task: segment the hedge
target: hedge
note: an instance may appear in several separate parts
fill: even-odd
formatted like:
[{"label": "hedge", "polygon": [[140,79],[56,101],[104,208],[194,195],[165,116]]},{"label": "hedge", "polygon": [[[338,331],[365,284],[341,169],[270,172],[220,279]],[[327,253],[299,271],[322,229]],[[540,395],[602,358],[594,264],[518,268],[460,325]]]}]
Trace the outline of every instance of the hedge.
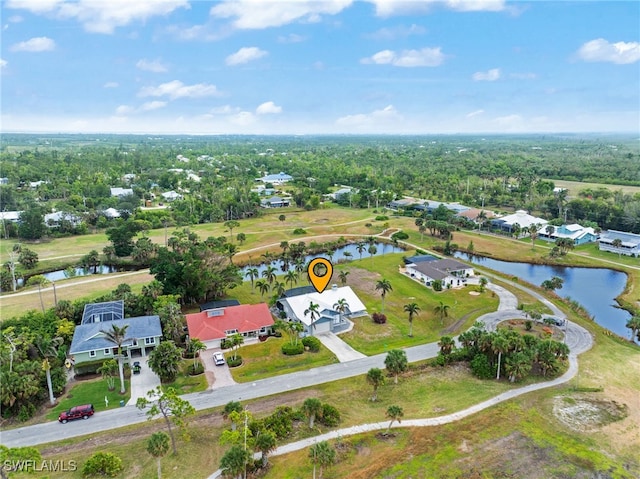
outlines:
[{"label": "hedge", "polygon": [[286,355],[296,355],[303,354],[304,350],[304,344],[301,342],[299,342],[295,344],[287,343],[283,344],[281,348],[282,353]]}]

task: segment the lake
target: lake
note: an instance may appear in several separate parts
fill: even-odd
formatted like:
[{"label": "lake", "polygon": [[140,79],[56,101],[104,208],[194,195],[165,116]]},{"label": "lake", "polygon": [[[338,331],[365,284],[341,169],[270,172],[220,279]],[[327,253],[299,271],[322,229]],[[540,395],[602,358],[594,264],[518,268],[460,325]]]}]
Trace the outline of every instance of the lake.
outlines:
[{"label": "lake", "polygon": [[562,289],[555,291],[560,296],[569,297],[582,305],[595,320],[598,324],[627,339],[631,339],[631,332],[625,325],[631,316],[629,312],[620,308],[615,298],[623,292],[627,279],[626,274],[605,268],[593,268],[541,265],[526,263],[509,262],[458,252],[454,256],[471,262],[521,279],[537,286],[554,276],[562,278],[564,282]]}]

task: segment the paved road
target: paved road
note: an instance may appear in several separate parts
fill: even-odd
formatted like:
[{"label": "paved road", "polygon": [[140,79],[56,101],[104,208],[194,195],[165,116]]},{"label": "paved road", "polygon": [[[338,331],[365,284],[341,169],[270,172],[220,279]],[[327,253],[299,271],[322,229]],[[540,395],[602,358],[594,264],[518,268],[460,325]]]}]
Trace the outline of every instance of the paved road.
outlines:
[{"label": "paved road", "polygon": [[[198,410],[222,406],[232,400],[243,401],[321,384],[364,374],[372,367],[384,368],[384,360],[386,353],[377,355],[265,379],[249,383],[237,384],[183,396]],[[62,426],[57,421],[4,431],[0,434],[0,443],[12,447],[35,445],[112,429],[146,421],[146,415],[131,405],[97,414],[87,421],[75,421]],[[589,349],[592,345],[592,338],[589,332],[576,324],[568,322],[567,329],[567,344],[571,350],[569,371],[562,377],[550,382],[541,383],[510,391],[504,399],[493,398],[499,402],[529,391],[559,384],[560,379],[569,380],[577,370],[577,355]],[[436,357],[439,349],[435,342],[404,349],[410,362]],[[518,310],[499,310],[478,318],[492,329],[498,321],[522,315]],[[512,302],[515,296],[507,290],[491,283],[489,287],[499,295],[501,301]],[[526,288],[513,284],[532,294],[536,294]]]}]

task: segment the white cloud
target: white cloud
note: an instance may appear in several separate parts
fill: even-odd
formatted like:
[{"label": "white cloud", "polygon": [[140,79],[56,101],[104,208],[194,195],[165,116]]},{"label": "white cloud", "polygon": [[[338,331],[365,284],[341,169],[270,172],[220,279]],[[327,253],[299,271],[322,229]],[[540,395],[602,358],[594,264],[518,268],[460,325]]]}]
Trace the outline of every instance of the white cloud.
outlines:
[{"label": "white cloud", "polygon": [[153,60],[141,59],[136,63],[136,67],[141,70],[150,72],[159,73],[167,72],[168,70],[167,66],[163,64],[160,60]]},{"label": "white cloud", "polygon": [[165,107],[168,103],[163,101],[155,101],[147,102],[141,105],[139,109],[141,111],[150,111]]},{"label": "white cloud", "polygon": [[292,34],[278,36],[278,42],[280,43],[289,44],[296,43],[300,43],[306,40],[306,37],[297,34],[291,33]]},{"label": "white cloud", "polygon": [[599,38],[585,43],[581,46],[577,53],[578,57],[583,60],[589,62],[608,62],[616,64],[630,64],[640,61],[640,42],[623,42],[611,43],[602,38]]},{"label": "white cloud", "polygon": [[156,87],[150,86],[144,87],[139,91],[138,96],[142,97],[146,97],[150,96],[155,97],[161,97],[166,96],[173,100],[180,98],[197,98],[211,96],[219,96],[220,93],[215,85],[205,84],[201,83],[192,85],[186,85],[177,79],[173,81],[161,84]]},{"label": "white cloud", "polygon": [[403,118],[391,104],[381,110],[376,110],[370,113],[364,114],[347,115],[336,120],[336,126],[355,128],[359,130],[367,130],[371,131],[386,125],[397,125],[398,123],[403,121]]},{"label": "white cloud", "polygon": [[105,88],[115,88],[119,87],[119,84],[116,82],[107,82],[102,86]]},{"label": "white cloud", "polygon": [[49,14],[61,19],[74,19],[82,24],[87,32],[111,34],[115,28],[127,25],[135,21],[146,21],[149,17],[166,15],[179,8],[189,8],[188,0],[111,0],[107,1],[85,0],[80,0],[76,2],[67,2],[60,0],[9,0],[6,5],[7,8],[28,10],[36,14]]},{"label": "white cloud", "polygon": [[255,123],[256,119],[254,115],[250,112],[245,111],[241,111],[229,119],[232,124],[239,126],[247,126]]},{"label": "white cloud", "polygon": [[36,37],[25,41],[17,43],[11,46],[11,51],[39,52],[50,51],[54,50],[56,45],[54,40],[47,37]]},{"label": "white cloud", "polygon": [[233,107],[229,105],[224,105],[222,106],[213,108],[211,111],[212,114],[217,115],[227,115],[237,113],[241,110],[237,107]]},{"label": "white cloud", "polygon": [[5,68],[8,64],[9,63],[5,60],[0,58],[0,68]]},{"label": "white cloud", "polygon": [[268,55],[268,52],[260,49],[256,47],[244,47],[239,49],[236,53],[229,55],[224,62],[228,65],[235,65],[244,64]]},{"label": "white cloud", "polygon": [[411,26],[399,25],[394,27],[382,28],[365,36],[368,38],[376,40],[394,40],[400,38],[406,38],[413,35],[422,35],[427,32],[426,28],[415,24],[409,25]]},{"label": "white cloud", "polygon": [[459,11],[500,11],[505,9],[505,0],[422,0],[418,1],[414,0],[366,0],[375,5],[376,15],[380,17],[387,17],[399,15],[408,15],[423,14],[429,12],[433,6],[448,8]]},{"label": "white cloud", "polygon": [[480,109],[475,111],[474,111],[467,114],[466,117],[467,118],[472,118],[476,116],[480,115],[484,113],[484,110]]},{"label": "white cloud", "polygon": [[116,115],[120,116],[124,116],[132,113],[135,112],[135,108],[132,107],[127,105],[121,105],[116,108]]},{"label": "white cloud", "polygon": [[432,67],[437,66],[443,63],[445,56],[441,51],[440,47],[434,48],[423,48],[419,50],[404,50],[400,52],[396,52],[391,50],[384,50],[377,53],[370,57],[362,59],[360,63],[371,64],[388,64],[399,67]]},{"label": "white cloud", "polygon": [[494,81],[498,80],[501,76],[500,68],[489,69],[487,72],[477,72],[472,75],[472,79],[475,81]]},{"label": "white cloud", "polygon": [[258,106],[256,110],[256,114],[260,115],[267,114],[278,114],[282,112],[282,107],[275,105],[273,101],[268,101]]},{"label": "white cloud", "polygon": [[282,2],[270,1],[266,2],[251,0],[227,0],[213,6],[210,11],[211,15],[217,18],[231,19],[234,27],[240,29],[262,29],[281,26],[297,21],[316,22],[324,15],[335,15],[352,4],[353,0],[326,0],[322,1],[312,0],[302,0]]}]

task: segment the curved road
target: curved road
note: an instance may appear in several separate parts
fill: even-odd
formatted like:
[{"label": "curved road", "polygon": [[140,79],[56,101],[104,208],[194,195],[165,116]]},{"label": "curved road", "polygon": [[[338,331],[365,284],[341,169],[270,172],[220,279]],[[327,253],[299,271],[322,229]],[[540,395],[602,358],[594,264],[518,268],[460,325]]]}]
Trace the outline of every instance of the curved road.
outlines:
[{"label": "curved road", "polygon": [[[364,374],[373,367],[384,368],[385,353],[341,363],[334,364],[247,383],[237,384],[197,393],[188,394],[184,396],[197,410],[223,406],[230,401],[244,401],[334,381]],[[77,421],[62,425],[56,421],[3,431],[0,435],[0,442],[8,447],[31,446],[113,429],[146,421],[146,415],[133,405],[98,413],[87,421]],[[566,342],[570,349],[570,368],[564,375],[552,381],[539,383],[508,391],[465,410],[446,416],[421,420],[404,420],[401,426],[432,425],[454,421],[503,401],[534,390],[553,386],[570,380],[577,373],[577,355],[591,348],[593,341],[589,331],[576,324],[567,321]],[[515,309],[517,302],[515,295],[498,285],[490,283],[489,287],[499,295],[500,303],[498,310],[477,318],[486,324],[487,329],[493,329],[497,323],[503,320],[522,316],[522,312]],[[439,346],[434,342],[405,349],[409,363],[438,356]],[[367,430],[374,430],[386,427],[386,423],[376,423],[332,432],[347,435],[350,430],[352,435]],[[539,298],[536,293],[520,285],[512,284]],[[555,306],[551,305],[556,314],[564,316]],[[423,425],[418,421],[427,421]]]}]

